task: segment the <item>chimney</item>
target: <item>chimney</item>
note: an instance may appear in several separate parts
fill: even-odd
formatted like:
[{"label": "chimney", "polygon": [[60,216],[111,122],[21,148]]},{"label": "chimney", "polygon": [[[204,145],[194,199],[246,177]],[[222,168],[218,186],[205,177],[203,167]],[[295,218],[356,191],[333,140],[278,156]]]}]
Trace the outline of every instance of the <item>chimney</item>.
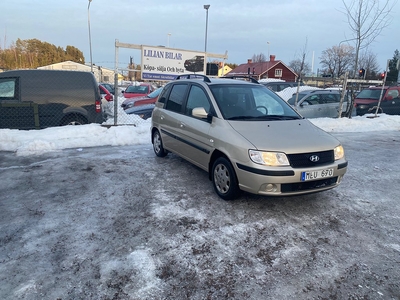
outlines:
[{"label": "chimney", "polygon": [[252,63],[252,59],[248,59],[247,63],[250,64]]},{"label": "chimney", "polygon": [[270,61],[273,62],[275,61],[275,55],[270,55]]}]

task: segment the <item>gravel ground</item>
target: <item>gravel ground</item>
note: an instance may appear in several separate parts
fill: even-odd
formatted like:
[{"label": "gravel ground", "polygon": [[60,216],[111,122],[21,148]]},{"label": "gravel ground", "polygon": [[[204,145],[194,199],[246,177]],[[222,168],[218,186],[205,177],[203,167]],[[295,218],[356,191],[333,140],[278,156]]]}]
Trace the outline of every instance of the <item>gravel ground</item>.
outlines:
[{"label": "gravel ground", "polygon": [[0,152],[0,299],[400,299],[400,208],[399,203],[400,171],[400,132],[345,133],[334,134],[344,144],[349,162],[348,172],[339,188],[321,193],[296,197],[270,198],[244,194],[238,200],[227,202],[217,197],[205,172],[171,154],[164,158],[156,158],[150,145],[122,147],[101,147],[69,150],[37,156],[17,157],[11,152]]}]

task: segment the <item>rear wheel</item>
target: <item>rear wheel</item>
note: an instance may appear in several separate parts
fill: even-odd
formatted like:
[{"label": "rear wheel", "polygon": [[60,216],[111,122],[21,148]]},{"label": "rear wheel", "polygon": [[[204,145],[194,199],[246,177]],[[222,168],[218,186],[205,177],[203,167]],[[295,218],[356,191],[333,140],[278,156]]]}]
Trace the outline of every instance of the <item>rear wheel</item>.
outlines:
[{"label": "rear wheel", "polygon": [[219,157],[214,163],[212,169],[212,180],[214,188],[219,197],[225,200],[232,200],[239,196],[240,190],[238,186],[238,182],[233,168],[230,161],[223,157]]},{"label": "rear wheel", "polygon": [[158,157],[164,157],[168,154],[167,153],[163,147],[162,139],[158,130],[156,130],[153,134],[153,149],[155,153]]},{"label": "rear wheel", "polygon": [[80,125],[87,124],[87,122],[85,118],[79,115],[75,114],[71,114],[63,118],[62,123],[61,121],[61,126],[70,125]]}]

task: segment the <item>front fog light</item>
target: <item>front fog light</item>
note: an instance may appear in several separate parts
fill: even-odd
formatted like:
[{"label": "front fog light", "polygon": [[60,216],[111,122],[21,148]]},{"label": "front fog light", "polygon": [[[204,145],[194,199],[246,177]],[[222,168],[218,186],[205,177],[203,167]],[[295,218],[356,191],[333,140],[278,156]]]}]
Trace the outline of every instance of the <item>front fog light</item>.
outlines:
[{"label": "front fog light", "polygon": [[264,192],[270,192],[268,193],[275,192],[277,191],[277,186],[278,185],[274,184],[268,183],[270,184],[265,184],[262,186],[262,190],[266,191]]}]

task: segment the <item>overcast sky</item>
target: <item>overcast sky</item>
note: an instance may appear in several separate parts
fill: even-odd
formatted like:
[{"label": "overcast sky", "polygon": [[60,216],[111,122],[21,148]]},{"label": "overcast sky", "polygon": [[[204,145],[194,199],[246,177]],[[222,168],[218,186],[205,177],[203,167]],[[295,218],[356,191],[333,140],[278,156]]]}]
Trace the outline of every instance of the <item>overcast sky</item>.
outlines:
[{"label": "overcast sky", "polygon": [[[243,64],[256,53],[273,54],[288,65],[292,59],[300,58],[306,45],[307,60],[315,73],[319,67],[319,61],[322,51],[353,37],[347,21],[342,0],[321,1],[317,0],[271,0],[267,1],[229,0],[186,1],[178,0],[92,0],[89,11],[88,0],[73,0],[63,1],[47,0],[35,1],[27,0],[9,1],[1,0],[0,5],[0,48],[8,47],[18,39],[38,39],[64,48],[68,45],[75,46],[83,52],[86,62],[90,62],[90,49],[88,24],[88,10],[90,15],[91,40],[93,63],[105,67],[114,68],[115,56],[115,40],[124,43],[153,46],[163,45],[175,48],[197,51],[205,51],[206,11],[202,6],[209,3],[207,49],[209,53],[221,54],[228,53],[228,63]],[[388,59],[392,59],[396,49],[400,49],[398,28],[400,28],[400,6],[398,2],[392,11],[392,19],[389,25],[370,47],[371,52],[376,53],[380,68],[384,70]],[[135,63],[140,63],[140,51],[131,49],[120,49],[119,54],[120,67],[126,66],[132,56]]]}]

